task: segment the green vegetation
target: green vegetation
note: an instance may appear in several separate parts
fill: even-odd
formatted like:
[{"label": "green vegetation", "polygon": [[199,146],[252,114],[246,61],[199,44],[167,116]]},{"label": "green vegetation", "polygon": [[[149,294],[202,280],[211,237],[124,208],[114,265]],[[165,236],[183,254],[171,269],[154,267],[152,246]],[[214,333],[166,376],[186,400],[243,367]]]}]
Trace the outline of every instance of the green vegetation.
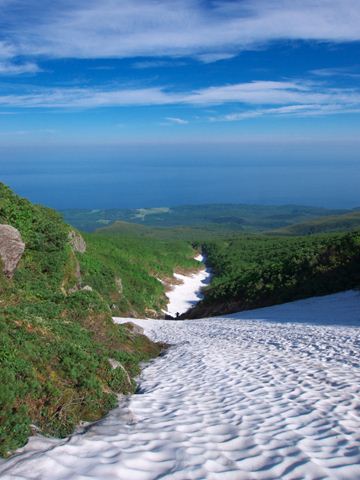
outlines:
[{"label": "green vegetation", "polygon": [[118,225],[122,230],[123,224],[113,225],[117,222],[125,222],[147,226],[165,228],[184,227],[187,234],[189,229],[201,230],[201,236],[204,233],[223,234],[247,232],[260,232],[280,228],[319,217],[344,213],[344,210],[332,210],[321,208],[291,205],[278,206],[245,205],[237,204],[213,204],[209,205],[168,207],[148,209],[122,209],[100,210],[66,210],[62,212],[66,221],[81,230],[90,232],[105,226],[110,227],[112,232],[118,231]]},{"label": "green vegetation", "polygon": [[[64,223],[58,214],[49,209],[34,205],[12,193],[10,189],[0,183],[0,223],[11,225],[19,230],[26,247],[17,269],[12,279],[6,278],[0,267],[0,384],[0,454],[4,456],[25,443],[32,430],[40,431],[44,434],[63,436],[69,434],[80,421],[93,421],[116,405],[117,393],[130,393],[135,389],[134,376],[139,373],[139,362],[157,355],[163,347],[136,333],[130,327],[114,325],[111,318],[111,306],[115,313],[126,315],[142,315],[149,306],[155,315],[164,304],[164,287],[154,276],[164,277],[171,276],[174,267],[194,268],[193,251],[190,245],[179,242],[150,242],[140,238],[124,237],[86,236],[87,252],[78,253],[69,239],[70,227]],[[112,368],[108,359],[118,360],[124,368]]]},{"label": "green vegetation", "polygon": [[111,235],[91,234],[84,237],[88,245],[87,252],[79,258],[84,283],[94,287],[103,297],[111,307],[114,315],[123,316],[159,316],[167,301],[163,284],[158,279],[170,281],[173,275],[174,270],[183,271],[198,269],[200,265],[193,259],[194,251],[190,244],[175,240],[158,240],[124,233],[123,235]]},{"label": "green vegetation", "polygon": [[199,227],[193,226],[163,227],[154,227],[121,221],[117,221],[107,227],[100,228],[96,231],[102,234],[111,236],[118,235],[128,235],[130,234],[139,237],[161,240],[172,240],[176,239],[191,243],[210,240],[217,238],[227,238],[234,233],[232,230],[228,230],[214,229],[211,225]]},{"label": "green vegetation", "polygon": [[354,211],[340,215],[334,215],[318,218],[276,230],[269,233],[281,235],[308,235],[322,233],[326,233],[344,231],[349,231],[360,228],[360,210],[354,210]]},{"label": "green vegetation", "polygon": [[214,273],[214,278],[210,286],[205,290],[205,299],[193,309],[190,316],[194,317],[227,313],[275,304],[307,297],[332,293],[360,285],[360,231],[350,233],[321,235],[317,236],[284,238],[261,236],[244,236],[225,241],[221,240],[205,243],[203,247]]}]

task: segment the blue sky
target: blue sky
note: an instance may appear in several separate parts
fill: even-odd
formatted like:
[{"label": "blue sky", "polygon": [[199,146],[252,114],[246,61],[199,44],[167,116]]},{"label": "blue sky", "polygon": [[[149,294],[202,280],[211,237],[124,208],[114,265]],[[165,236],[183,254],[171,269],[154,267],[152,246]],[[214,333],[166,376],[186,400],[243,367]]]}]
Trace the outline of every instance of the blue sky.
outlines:
[{"label": "blue sky", "polygon": [[0,144],[54,144],[190,141],[314,141],[358,142],[360,120],[360,2],[356,0],[215,0],[105,0],[101,2],[90,0],[40,2],[29,0],[0,0]]},{"label": "blue sky", "polygon": [[[171,168],[171,182],[179,171],[178,203],[227,201],[225,185],[215,198],[208,193],[195,197],[196,184],[192,194],[181,198],[194,161],[200,170],[218,168],[211,181],[228,182],[232,175],[226,168],[234,168],[233,190],[241,184],[240,193],[249,190],[249,195],[232,194],[230,201],[315,203],[321,205],[359,206],[360,202],[358,183],[360,179],[360,0],[85,0],[54,0],[46,2],[31,0],[0,0],[0,165],[4,180],[34,200],[58,206],[65,202],[63,190],[72,184],[67,206],[77,201],[76,186],[82,172],[93,175],[93,190],[102,171],[117,167],[118,177],[103,179],[102,198],[87,197],[85,178],[83,205],[130,205],[116,196],[116,185],[123,172],[130,184],[141,168],[144,174],[140,190],[155,177],[144,172],[160,163]],[[153,196],[141,197],[147,205],[168,204],[158,196],[164,181],[159,179],[159,186],[153,188]],[[253,165],[245,184],[240,165]],[[125,170],[127,164],[142,161],[138,169]],[[315,177],[308,198],[307,178]],[[278,177],[285,174],[283,193]],[[110,181],[114,192],[106,198]],[[134,197],[132,204],[141,202]]]}]

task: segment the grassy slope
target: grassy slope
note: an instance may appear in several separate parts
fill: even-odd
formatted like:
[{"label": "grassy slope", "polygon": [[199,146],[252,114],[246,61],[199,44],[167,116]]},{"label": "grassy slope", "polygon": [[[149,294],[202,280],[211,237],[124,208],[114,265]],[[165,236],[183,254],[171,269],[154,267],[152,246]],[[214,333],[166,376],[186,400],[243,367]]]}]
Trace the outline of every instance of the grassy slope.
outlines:
[{"label": "grassy slope", "polygon": [[282,227],[326,215],[344,213],[339,210],[329,210],[321,208],[288,205],[282,206],[274,206],[223,204],[214,204],[210,205],[188,206],[175,207],[168,209],[143,209],[123,210],[119,209],[105,210],[66,210],[62,212],[69,223],[82,230],[89,231],[112,225],[117,221],[134,223],[154,227],[188,227],[214,232],[258,232]]},{"label": "grassy slope", "polygon": [[194,317],[227,313],[280,303],[310,296],[332,293],[360,285],[360,231],[351,233],[331,234],[306,237],[296,237],[286,238],[259,236],[244,236],[225,241],[221,240],[206,243],[203,247],[208,257],[208,261],[213,269],[215,277],[206,291],[204,300],[193,311],[190,316]]},{"label": "grassy slope", "polygon": [[[116,313],[140,315],[148,305],[157,310],[163,303],[163,287],[150,274],[170,275],[172,267],[179,265],[186,269],[192,267],[192,250],[190,246],[176,243],[165,245],[145,244],[142,239],[87,237],[88,248],[85,254],[74,253],[68,241],[69,228],[55,212],[31,203],[15,195],[0,183],[0,223],[12,225],[19,230],[26,245],[25,252],[12,280],[5,278],[0,267],[0,384],[0,454],[4,455],[24,443],[35,428],[45,434],[60,436],[70,433],[81,420],[91,421],[97,419],[116,404],[116,393],[133,391],[135,385],[121,368],[111,369],[108,358],[120,361],[132,378],[139,372],[139,362],[159,353],[161,346],[152,343],[143,336],[134,334],[129,328],[112,324],[110,304],[115,304]],[[77,261],[81,266],[82,279],[77,276]],[[87,291],[78,288],[89,284],[93,290]]]},{"label": "grassy slope", "polygon": [[191,245],[183,241],[175,240],[160,240],[138,236],[133,233],[112,235],[91,234],[85,236],[88,247],[87,251],[80,259],[81,269],[83,273],[83,282],[96,288],[107,301],[115,315],[126,316],[158,316],[166,305],[166,300],[164,287],[158,279],[166,280],[172,278],[174,270],[183,271],[196,269],[199,265],[193,258],[195,253]]}]

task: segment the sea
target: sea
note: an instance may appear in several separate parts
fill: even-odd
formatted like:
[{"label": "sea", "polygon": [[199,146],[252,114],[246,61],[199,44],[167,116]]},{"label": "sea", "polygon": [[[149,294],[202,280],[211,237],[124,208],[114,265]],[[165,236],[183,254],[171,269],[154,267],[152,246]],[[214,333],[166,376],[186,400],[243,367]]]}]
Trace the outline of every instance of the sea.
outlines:
[{"label": "sea", "polygon": [[82,147],[22,149],[0,149],[0,181],[8,185],[19,194],[31,200],[57,209],[78,208],[134,208],[216,203],[277,204],[291,204],[321,206],[331,208],[345,208],[360,207],[360,159],[313,155],[287,154],[279,150],[271,152],[259,149],[254,153],[250,148],[246,150],[206,148],[175,148],[169,146],[165,149],[140,147],[100,147],[88,148]]}]

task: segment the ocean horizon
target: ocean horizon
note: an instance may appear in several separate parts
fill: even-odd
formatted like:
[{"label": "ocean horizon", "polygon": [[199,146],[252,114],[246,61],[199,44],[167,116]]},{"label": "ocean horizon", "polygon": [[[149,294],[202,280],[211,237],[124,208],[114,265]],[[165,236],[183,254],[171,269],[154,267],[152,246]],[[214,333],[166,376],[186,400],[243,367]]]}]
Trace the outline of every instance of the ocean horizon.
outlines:
[{"label": "ocean horizon", "polygon": [[32,201],[57,209],[80,208],[133,208],[182,205],[189,204],[234,203],[275,205],[280,204],[291,204],[339,208],[352,208],[360,206],[360,168],[355,158],[341,160],[325,159],[318,155],[307,158],[293,154],[291,163],[287,154],[278,155],[274,152],[263,157],[258,149],[248,149],[241,154],[217,151],[211,152],[208,148],[193,154],[183,149],[172,151],[168,149],[161,152],[135,148],[131,150],[109,149],[93,151],[69,148],[65,151],[50,150],[40,151],[28,157],[27,152],[2,154],[0,162],[1,181]]}]

